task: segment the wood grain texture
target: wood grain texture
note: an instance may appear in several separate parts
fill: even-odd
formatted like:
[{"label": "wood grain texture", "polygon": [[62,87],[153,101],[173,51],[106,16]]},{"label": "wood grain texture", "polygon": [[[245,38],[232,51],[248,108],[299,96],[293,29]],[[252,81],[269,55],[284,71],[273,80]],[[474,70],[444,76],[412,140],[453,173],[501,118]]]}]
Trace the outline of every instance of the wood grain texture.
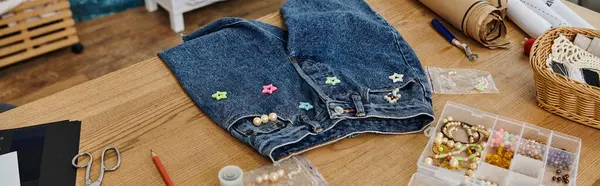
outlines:
[{"label": "wood grain texture", "polygon": [[[108,172],[104,178],[104,185],[163,185],[162,180],[151,159],[149,149],[161,154],[161,159],[176,185],[218,185],[217,171],[224,166],[234,164],[245,170],[250,170],[270,163],[268,159],[260,155],[250,147],[236,140],[202,113],[185,94],[169,70],[160,59],[154,57],[126,68],[9,111],[0,115],[0,129],[12,128],[65,119],[82,120],[80,151],[89,151],[98,159],[102,149],[113,144],[121,149],[122,165],[116,172]],[[532,73],[528,59],[523,53],[521,43],[526,34],[510,23],[507,38],[513,43],[511,48],[504,50],[489,50],[469,39],[456,30],[451,28],[460,40],[467,42],[480,57],[477,63],[469,62],[461,51],[447,43],[429,24],[430,19],[438,17],[415,0],[368,0],[367,2],[396,28],[413,48],[424,66],[431,66],[480,69],[491,72],[501,93],[481,95],[433,95],[434,111],[438,117],[446,101],[452,101],[582,138],[583,142],[577,184],[582,185],[599,185],[600,175],[596,165],[600,163],[600,131],[574,123],[544,111],[536,106]],[[405,185],[416,170],[417,160],[427,142],[427,137],[421,134],[403,135],[375,135],[365,134],[322,147],[305,153],[331,185]],[[279,13],[274,13],[260,19],[281,26],[281,17]],[[84,170],[78,170],[78,185],[84,185]],[[593,13],[585,13],[583,18],[590,20],[600,15]],[[97,162],[92,169],[92,177],[96,178],[98,166]],[[600,24],[593,23],[599,29]]]}]

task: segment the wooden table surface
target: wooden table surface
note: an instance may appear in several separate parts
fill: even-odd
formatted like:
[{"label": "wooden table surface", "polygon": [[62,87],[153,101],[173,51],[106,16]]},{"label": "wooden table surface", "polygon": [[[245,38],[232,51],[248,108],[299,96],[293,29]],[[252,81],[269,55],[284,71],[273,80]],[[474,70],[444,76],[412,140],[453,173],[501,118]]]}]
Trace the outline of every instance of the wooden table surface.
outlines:
[{"label": "wooden table surface", "polygon": [[[217,172],[226,165],[237,165],[246,171],[271,163],[268,159],[232,137],[203,114],[186,95],[164,63],[156,57],[20,107],[0,115],[0,130],[60,120],[82,120],[80,151],[90,151],[98,161],[103,148],[114,144],[121,150],[122,160],[121,167],[116,171],[105,174],[103,185],[163,185],[162,180],[151,159],[150,148],[159,154],[171,177],[176,185],[218,185]],[[458,48],[452,46],[436,33],[429,23],[436,15],[415,0],[367,0],[369,4],[395,26],[415,51],[424,66],[432,66],[477,69],[491,71],[500,94],[472,95],[433,95],[434,110],[437,117],[448,100],[578,137],[583,140],[581,159],[579,164],[578,185],[600,185],[600,173],[597,166],[600,162],[600,130],[581,125],[549,113],[536,106],[532,71],[527,57],[523,54],[521,42],[525,36],[523,32],[510,22],[508,36],[512,43],[512,48],[504,50],[491,50],[484,48],[453,29],[459,39],[467,42],[480,57],[477,63],[471,63]],[[331,185],[405,185],[416,170],[417,161],[428,139],[422,134],[400,135],[381,135],[365,134],[357,137],[343,140],[305,153]],[[596,27],[600,29],[600,15],[589,10],[569,4],[579,14]],[[259,19],[278,26],[282,25],[280,13],[274,13]],[[79,169],[77,185],[84,185],[84,169]],[[93,179],[98,175],[99,161],[95,162],[92,172]]]}]

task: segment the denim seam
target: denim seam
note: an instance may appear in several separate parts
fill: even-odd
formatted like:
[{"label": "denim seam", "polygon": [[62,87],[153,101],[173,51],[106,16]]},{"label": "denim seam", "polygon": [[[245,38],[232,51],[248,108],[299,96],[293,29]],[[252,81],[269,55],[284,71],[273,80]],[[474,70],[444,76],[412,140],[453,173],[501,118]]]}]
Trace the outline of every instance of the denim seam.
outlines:
[{"label": "denim seam", "polygon": [[283,146],[295,143],[301,140],[311,133],[305,135],[298,140],[291,143],[284,144],[274,147],[269,154],[269,156],[273,162],[277,163],[285,160],[296,155],[301,154],[308,151],[334,143],[338,141],[346,138],[353,135],[358,134],[366,133],[387,134],[412,134],[421,132],[431,125],[431,123],[424,125],[420,130],[408,132],[391,132],[369,131],[358,131],[350,133],[340,138],[335,139],[309,148],[296,152],[292,153],[285,157],[278,160],[279,161],[274,161],[273,156],[272,158],[272,153],[274,150]]},{"label": "denim seam", "polygon": [[315,90],[321,99],[327,101],[331,100],[323,91],[308,75],[304,73],[303,69],[296,63],[292,63],[293,66],[296,70],[299,75]]},{"label": "denim seam", "polygon": [[[248,21],[236,21],[238,22],[228,23],[230,24],[221,25],[218,27],[216,27],[210,30],[206,30],[205,32],[207,33],[211,33],[221,29],[225,27],[231,26],[232,25],[241,23],[246,22]],[[188,34],[190,35],[184,35],[181,37],[187,37],[192,34]],[[188,39],[184,39],[184,41],[186,40],[190,41]],[[207,34],[202,34],[205,35]],[[201,37],[203,36],[198,36]]]},{"label": "denim seam", "polygon": [[[422,103],[411,102],[409,103],[396,103],[391,105],[381,104],[369,104],[365,107],[372,108],[390,108],[407,109],[406,107],[410,108],[413,107],[423,107]],[[328,108],[330,103],[341,105],[350,105],[353,103],[347,102],[334,101],[330,101],[326,103]],[[331,109],[326,109],[329,110]]]},{"label": "denim seam", "polygon": [[280,40],[285,43],[287,43],[286,41],[274,34],[265,29],[264,29],[249,21],[245,21],[247,22],[248,22],[248,23],[253,25],[261,30],[262,30],[270,35],[271,35],[276,38]]},{"label": "denim seam", "polygon": [[257,25],[252,22],[245,20],[241,21],[239,21],[228,24],[222,25],[211,30],[209,31],[212,32],[216,32],[214,31],[219,30],[225,27],[228,27],[237,24],[243,23],[247,23],[252,25],[261,30],[278,39],[284,42],[284,43],[288,43],[286,41],[274,34],[265,29],[264,29]]},{"label": "denim seam", "polygon": [[424,113],[422,112],[414,115],[402,117],[393,117],[377,115],[368,115],[363,117],[345,116],[338,119],[362,119],[371,118],[388,119],[407,119],[421,115],[425,115],[429,116],[433,118],[435,118],[434,116],[428,113]]},{"label": "denim seam", "polygon": [[[226,121],[227,125],[227,130],[230,131],[231,127],[237,122],[242,119],[247,118],[254,117],[258,117],[261,115],[255,115],[249,114],[251,115],[235,115],[231,117]],[[286,121],[291,123],[292,121],[293,120],[285,119],[283,118],[278,116],[278,120],[279,119],[283,121]],[[245,136],[248,136],[244,134],[242,134]]]}]

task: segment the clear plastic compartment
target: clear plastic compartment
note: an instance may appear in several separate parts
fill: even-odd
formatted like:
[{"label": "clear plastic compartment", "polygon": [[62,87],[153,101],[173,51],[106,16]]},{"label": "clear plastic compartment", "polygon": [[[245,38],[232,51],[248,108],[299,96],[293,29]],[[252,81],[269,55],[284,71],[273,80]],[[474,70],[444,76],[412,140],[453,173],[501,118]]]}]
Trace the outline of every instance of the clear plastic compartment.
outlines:
[{"label": "clear plastic compartment", "polygon": [[[460,119],[462,121],[470,124],[481,125],[487,128],[492,128],[497,116],[484,112],[470,109],[470,108],[462,105],[454,104],[447,104],[436,124],[429,134],[431,137],[418,162],[419,170],[423,175],[432,176],[440,179],[446,181],[447,184],[452,185],[456,185],[465,182],[464,177],[466,170],[456,171],[452,171],[444,168],[428,165],[424,163],[424,159],[434,154],[432,150],[436,133],[440,132],[443,124],[442,120],[451,117],[456,120]],[[466,133],[458,131],[456,134],[455,138],[464,140]]]},{"label": "clear plastic compartment", "polygon": [[[443,185],[453,186],[464,185],[487,185],[491,182],[501,186],[508,185],[576,185],[577,171],[581,146],[581,139],[563,134],[523,122],[493,114],[452,102],[448,102],[443,109],[442,113],[429,133],[430,139],[418,162],[418,171],[411,179],[410,186]],[[434,145],[434,139],[437,133],[441,131],[444,124],[443,120],[449,117],[454,120],[468,123],[472,125],[482,125],[491,131],[486,147],[481,156],[474,178],[469,178],[465,175],[466,169],[452,170],[424,163],[425,159],[435,154],[432,149]],[[503,137],[501,143],[503,147],[503,151],[508,150],[512,152],[509,165],[504,167],[496,165],[485,158],[489,155],[495,155],[498,151],[498,140],[494,139],[494,135],[499,129],[508,132],[508,144],[512,147],[507,148]],[[466,138],[466,132],[460,130],[453,132],[454,138]],[[561,182],[557,181],[557,177],[561,177]],[[568,177],[568,184],[563,180]]]},{"label": "clear plastic compartment", "polygon": [[[549,150],[548,148],[545,164],[545,171],[543,181],[544,185],[576,185],[577,171],[581,146],[581,139],[570,136],[557,132],[553,132],[551,136],[551,140]],[[560,180],[553,180],[553,177],[560,178]],[[566,178],[568,182],[563,181],[565,180],[565,175],[569,175]]]}]

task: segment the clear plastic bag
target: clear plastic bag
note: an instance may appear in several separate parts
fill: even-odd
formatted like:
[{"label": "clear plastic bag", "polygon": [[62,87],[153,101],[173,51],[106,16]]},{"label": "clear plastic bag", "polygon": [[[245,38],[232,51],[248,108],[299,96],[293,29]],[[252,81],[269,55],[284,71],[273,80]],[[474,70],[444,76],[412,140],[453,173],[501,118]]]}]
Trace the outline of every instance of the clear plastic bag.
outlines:
[{"label": "clear plastic bag", "polygon": [[457,69],[433,67],[426,67],[426,71],[433,93],[442,94],[467,94],[490,93],[498,93],[499,91],[496,87],[492,77],[489,72],[470,69]]},{"label": "clear plastic bag", "polygon": [[[293,156],[291,158],[278,163],[261,167],[250,171],[244,172],[243,179],[243,185],[246,186],[328,186],[328,184],[308,159],[302,156]],[[272,178],[276,177],[276,179]]]}]

